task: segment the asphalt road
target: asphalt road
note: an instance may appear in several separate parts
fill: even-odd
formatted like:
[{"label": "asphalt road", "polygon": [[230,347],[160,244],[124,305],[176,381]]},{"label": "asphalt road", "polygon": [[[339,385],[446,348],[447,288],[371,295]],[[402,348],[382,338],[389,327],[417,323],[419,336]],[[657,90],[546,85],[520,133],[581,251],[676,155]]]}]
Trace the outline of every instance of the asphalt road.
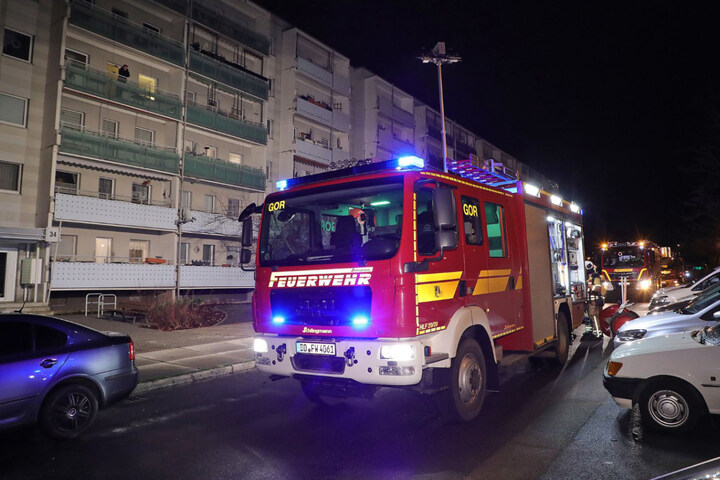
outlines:
[{"label": "asphalt road", "polygon": [[573,357],[564,369],[545,361],[535,364],[523,361],[504,373],[500,391],[489,393],[481,418],[466,424],[450,424],[437,417],[433,402],[407,391],[385,389],[372,401],[355,399],[334,407],[321,407],[307,401],[294,380],[271,381],[256,371],[137,395],[100,413],[92,429],[76,441],[57,443],[30,429],[0,433],[0,479],[9,480],[100,478],[115,479],[478,479],[647,479],[720,455],[719,429],[707,424],[701,431],[680,438],[644,431],[636,426],[632,413],[616,406],[602,386],[601,371],[608,354],[607,342],[575,340]]}]

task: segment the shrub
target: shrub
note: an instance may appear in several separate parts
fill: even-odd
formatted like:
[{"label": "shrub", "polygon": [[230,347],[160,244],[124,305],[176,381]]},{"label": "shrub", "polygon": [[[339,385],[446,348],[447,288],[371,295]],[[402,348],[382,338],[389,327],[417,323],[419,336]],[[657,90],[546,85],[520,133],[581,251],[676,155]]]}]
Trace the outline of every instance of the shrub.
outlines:
[{"label": "shrub", "polygon": [[217,324],[225,319],[225,313],[216,309],[213,305],[205,303],[201,300],[190,297],[186,297],[176,300],[163,300],[156,296],[147,308],[147,324],[152,328],[167,331],[212,326]]}]

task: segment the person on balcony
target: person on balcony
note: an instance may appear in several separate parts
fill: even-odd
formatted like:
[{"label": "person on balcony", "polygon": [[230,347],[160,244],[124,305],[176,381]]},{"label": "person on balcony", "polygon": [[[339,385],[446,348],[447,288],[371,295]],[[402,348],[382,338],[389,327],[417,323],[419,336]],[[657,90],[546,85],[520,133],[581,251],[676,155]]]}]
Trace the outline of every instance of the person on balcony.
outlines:
[{"label": "person on balcony", "polygon": [[127,64],[124,64],[118,71],[118,80],[121,82],[125,83],[130,75],[129,69]]}]

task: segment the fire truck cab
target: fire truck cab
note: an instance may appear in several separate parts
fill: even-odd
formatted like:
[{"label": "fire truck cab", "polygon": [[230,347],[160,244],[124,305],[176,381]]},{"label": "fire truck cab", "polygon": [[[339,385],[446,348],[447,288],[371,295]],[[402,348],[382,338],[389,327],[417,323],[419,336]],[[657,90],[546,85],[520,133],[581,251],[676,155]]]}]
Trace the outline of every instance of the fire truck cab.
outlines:
[{"label": "fire truck cab", "polygon": [[634,301],[644,300],[648,301],[656,289],[660,287],[662,266],[660,246],[652,242],[644,240],[635,242],[608,242],[602,244],[601,269],[604,279],[612,285],[612,292],[609,296],[613,298],[619,298],[621,289],[620,282],[626,278],[628,298]]},{"label": "fire truck cab", "polygon": [[[506,172],[478,167],[467,161],[449,161],[449,173],[425,168],[422,158],[407,157],[278,182],[279,191],[268,195],[262,206],[250,205],[241,216],[244,247],[253,244],[251,213],[262,213],[255,255],[256,288],[253,297],[256,367],[274,377],[296,377],[307,397],[320,403],[343,396],[371,396],[382,386],[402,387],[437,395],[444,412],[455,419],[470,420],[479,414],[487,386],[496,382],[499,365],[515,356],[551,352],[560,364],[567,360],[572,331],[584,318],[586,291],[581,213],[577,206],[517,180]],[[242,253],[242,260],[249,263],[251,253],[248,247]]]}]

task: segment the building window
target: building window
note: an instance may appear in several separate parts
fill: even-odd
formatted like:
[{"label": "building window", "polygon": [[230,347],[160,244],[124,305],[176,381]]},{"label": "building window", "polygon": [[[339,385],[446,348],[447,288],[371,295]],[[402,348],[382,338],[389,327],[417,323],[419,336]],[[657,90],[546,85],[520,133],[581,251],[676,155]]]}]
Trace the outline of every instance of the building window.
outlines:
[{"label": "building window", "polygon": [[135,143],[146,146],[151,147],[154,145],[154,137],[155,131],[139,127],[135,127]]},{"label": "building window", "polygon": [[148,256],[149,248],[149,241],[145,240],[137,240],[131,239],[129,247],[129,258],[131,263],[143,263]]},{"label": "building window", "polygon": [[112,258],[112,238],[101,237],[97,237],[95,244],[95,263],[109,263]]},{"label": "building window", "polygon": [[139,74],[138,79],[138,84],[140,88],[150,93],[154,93],[157,89],[157,79],[143,74]]},{"label": "building window", "polygon": [[22,167],[20,164],[9,163],[0,161],[0,191],[20,192],[20,183]]},{"label": "building window", "polygon": [[180,247],[179,257],[179,261],[181,265],[185,265],[188,263],[189,255],[189,243],[181,242]]},{"label": "building window", "polygon": [[204,147],[205,155],[212,158],[217,158],[217,147],[213,146],[206,146]]},{"label": "building window", "polygon": [[143,182],[142,184],[138,183],[132,183],[132,195],[131,199],[132,203],[144,204],[146,205],[150,203],[151,193],[151,189],[150,185]]},{"label": "building window", "polygon": [[188,104],[195,105],[196,103],[196,92],[187,90],[189,91],[186,91],[186,101]]},{"label": "building window", "polygon": [[271,177],[272,171],[272,163],[271,161],[267,161],[266,166],[266,178],[268,181]]},{"label": "building window", "polygon": [[55,176],[55,189],[56,193],[60,193],[74,195],[78,195],[79,185],[79,174],[75,173],[61,171],[57,170]]},{"label": "building window", "polygon": [[100,177],[99,181],[98,194],[99,198],[104,199],[112,200],[114,196],[114,180],[110,178],[106,178]]},{"label": "building window", "polygon": [[470,197],[462,196],[461,199],[462,203],[463,215],[464,232],[466,244],[471,245],[483,245],[483,240],[480,216],[480,204],[478,200]]},{"label": "building window", "polygon": [[0,123],[5,123],[22,127],[26,127],[28,99],[23,98],[1,93],[0,94]]},{"label": "building window", "polygon": [[33,36],[6,28],[4,29],[3,48],[3,54],[12,57],[23,60],[28,62],[32,62]]},{"label": "building window", "polygon": [[267,122],[267,134],[269,138],[273,138],[273,121],[270,119],[268,119]]},{"label": "building window", "polygon": [[203,265],[213,266],[215,259],[215,245],[209,244],[205,244],[203,247]]},{"label": "building window", "polygon": [[68,129],[82,131],[84,124],[84,113],[64,108],[61,108],[60,122],[60,126]]},{"label": "building window", "polygon": [[160,28],[152,24],[143,21],[142,25],[144,30],[148,31],[153,33],[160,34],[161,32]]},{"label": "building window", "polygon": [[77,242],[77,235],[72,235],[62,234],[59,242],[57,246],[57,250],[55,256],[55,261],[74,261],[75,259]]},{"label": "building window", "polygon": [[242,164],[243,160],[243,156],[242,154],[234,153],[230,152],[232,153],[229,153],[229,162],[231,163],[238,164]]},{"label": "building window", "polygon": [[215,201],[215,197],[212,195],[205,195],[204,199],[205,201],[205,212],[210,213],[214,213]]},{"label": "building window", "polygon": [[228,201],[228,211],[227,213],[228,217],[235,218],[239,217],[240,211],[240,203],[239,199],[229,198]]},{"label": "building window", "polygon": [[182,191],[181,200],[181,207],[190,209],[192,204],[192,192],[190,191]]},{"label": "building window", "polygon": [[68,49],[65,49],[65,56],[66,62],[76,66],[80,66],[85,67],[88,63],[88,55],[83,53]]},{"label": "building window", "polygon": [[102,124],[102,135],[108,137],[112,138],[117,139],[118,135],[118,129],[119,129],[117,121],[107,119],[103,119]]}]

